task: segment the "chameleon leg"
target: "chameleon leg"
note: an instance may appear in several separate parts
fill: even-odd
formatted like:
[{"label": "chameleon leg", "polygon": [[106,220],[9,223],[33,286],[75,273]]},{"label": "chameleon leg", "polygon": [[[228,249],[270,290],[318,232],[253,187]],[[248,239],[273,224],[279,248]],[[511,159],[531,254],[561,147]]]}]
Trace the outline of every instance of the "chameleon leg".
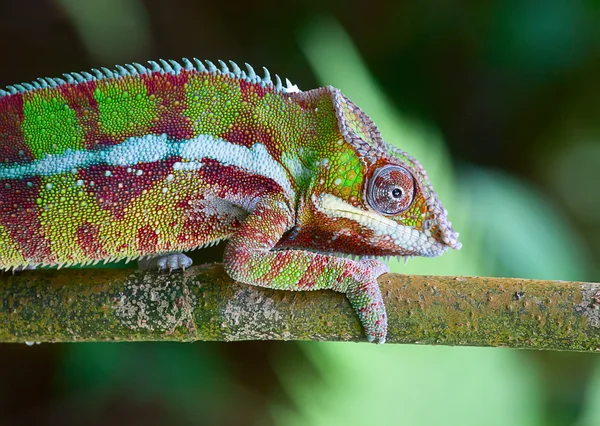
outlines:
[{"label": "chameleon leg", "polygon": [[188,268],[192,265],[192,261],[189,257],[182,253],[166,253],[155,256],[143,258],[138,261],[138,265],[139,269],[144,270],[158,269],[159,270],[169,270],[169,271]]},{"label": "chameleon leg", "polygon": [[387,328],[387,319],[381,294],[376,280],[378,276],[388,271],[387,266],[378,260],[357,261],[300,250],[272,250],[285,232],[293,226],[294,215],[282,196],[274,195],[262,200],[254,211],[236,231],[227,244],[224,255],[224,263],[227,273],[234,279],[248,284],[277,289],[290,290],[309,290],[330,289],[345,293],[360,319],[369,341],[384,342]]},{"label": "chameleon leg", "polygon": [[353,278],[357,281],[351,282],[347,285],[345,293],[350,303],[358,315],[367,334],[367,337],[370,342],[385,343],[387,328],[387,316],[385,307],[377,280],[380,275],[389,272],[389,267],[381,261],[375,260],[364,260],[366,261],[353,262],[361,264],[361,270]]}]

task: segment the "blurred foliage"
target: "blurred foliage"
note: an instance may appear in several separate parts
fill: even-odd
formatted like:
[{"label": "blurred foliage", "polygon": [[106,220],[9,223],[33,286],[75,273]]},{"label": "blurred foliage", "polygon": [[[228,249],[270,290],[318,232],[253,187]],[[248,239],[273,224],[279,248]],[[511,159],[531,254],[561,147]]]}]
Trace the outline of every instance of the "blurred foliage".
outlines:
[{"label": "blurred foliage", "polygon": [[[91,1],[69,0],[56,0],[56,4],[67,14],[82,43],[93,60],[105,63],[118,62],[123,58],[143,54],[148,50],[151,40],[151,34],[149,26],[149,18],[147,10],[142,3],[137,0],[113,0]],[[107,31],[107,23],[110,23],[110,27]]]},{"label": "blurred foliage", "polygon": [[[71,399],[84,410],[102,412],[115,396],[130,400],[133,404],[146,405],[149,401],[164,400],[169,409],[167,416],[193,424],[198,417],[215,418],[224,410],[227,397],[235,393],[231,383],[221,379],[228,375],[226,366],[215,357],[214,348],[206,347],[202,350],[193,345],[175,345],[167,342],[147,345],[133,344],[86,344],[70,345],[59,366],[58,375],[61,379],[59,385],[65,389],[67,398]],[[81,401],[79,396],[88,393],[92,390],[91,397]]]},{"label": "blurred foliage", "polygon": [[[374,119],[386,140],[410,152],[424,164],[465,246],[438,259],[412,259],[406,267],[393,263],[394,272],[439,274],[498,275],[558,279],[599,280],[600,250],[600,195],[594,185],[600,178],[600,8],[595,0],[497,0],[466,5],[451,1],[359,2],[333,0],[283,4],[268,0],[261,3],[135,0],[0,0],[0,85],[89,68],[150,59],[188,57],[232,59],[264,66],[307,89],[328,83],[340,88]],[[596,357],[573,354],[535,353],[502,349],[312,343],[298,344],[254,342],[246,344],[84,344],[25,347],[1,346],[0,360],[13,368],[0,370],[0,424],[157,424],[286,424],[529,425],[600,425],[600,371]],[[199,253],[195,261],[218,258],[218,251]]]},{"label": "blurred foliage", "polygon": [[316,389],[304,380],[287,372],[281,372],[289,378],[288,390],[298,402],[299,412],[276,411],[281,425],[364,425],[368,424],[387,425],[474,425],[501,426],[542,425],[540,391],[533,362],[517,352],[505,349],[402,346],[371,347],[366,345],[329,343],[324,345],[301,345],[302,349],[308,352],[311,360],[324,377],[324,386]]}]

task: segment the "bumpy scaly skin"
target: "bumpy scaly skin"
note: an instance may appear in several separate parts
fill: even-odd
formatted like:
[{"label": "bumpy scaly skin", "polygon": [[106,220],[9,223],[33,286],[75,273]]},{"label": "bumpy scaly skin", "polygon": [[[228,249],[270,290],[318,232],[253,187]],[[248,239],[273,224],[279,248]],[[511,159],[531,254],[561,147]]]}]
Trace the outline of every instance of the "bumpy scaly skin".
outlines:
[{"label": "bumpy scaly skin", "polygon": [[351,260],[343,256],[438,256],[448,247],[461,248],[456,236],[421,167],[411,156],[384,143],[372,121],[335,88],[327,87],[302,93],[288,82],[287,88],[271,81],[267,70],[262,78],[231,63],[231,68],[220,61],[220,70],[210,62],[183,60],[183,67],[173,61],[151,62],[149,68],[136,64],[111,70],[66,74],[64,79],[45,79],[0,90],[0,267],[20,269],[37,265],[65,265],[158,256],[145,264],[168,269],[189,266],[182,252],[228,239],[224,261],[227,272],[235,279],[250,284],[286,290],[331,289],[345,293],[358,313],[370,341],[384,342],[386,332],[386,315],[376,278],[388,269],[381,261],[370,259]]}]

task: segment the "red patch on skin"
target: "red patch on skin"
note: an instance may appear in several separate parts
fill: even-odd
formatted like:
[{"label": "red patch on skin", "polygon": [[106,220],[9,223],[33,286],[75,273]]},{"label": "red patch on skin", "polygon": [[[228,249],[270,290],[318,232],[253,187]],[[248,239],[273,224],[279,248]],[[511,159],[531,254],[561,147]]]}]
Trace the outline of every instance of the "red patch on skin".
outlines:
[{"label": "red patch on skin", "polygon": [[253,138],[251,130],[247,129],[243,129],[242,127],[237,127],[235,124],[234,127],[227,133],[222,136],[222,140],[223,139],[231,143],[244,146],[250,148],[253,144]]},{"label": "red patch on skin", "polygon": [[282,192],[282,187],[271,179],[258,175],[252,174],[251,171],[246,171],[234,166],[224,166],[215,160],[204,158],[202,160],[203,166],[199,171],[204,181],[209,184],[218,189],[218,197],[224,198],[234,195],[240,195],[249,199],[261,196],[266,193],[271,193]]},{"label": "red patch on skin", "polygon": [[86,222],[78,227],[76,234],[77,241],[84,253],[86,258],[91,259],[103,259],[109,257],[105,250],[103,249],[101,241],[99,237],[99,226],[91,224]]},{"label": "red patch on skin", "polygon": [[137,245],[141,254],[152,253],[156,253],[158,244],[158,235],[148,224],[138,230],[137,237]]},{"label": "red patch on skin", "polygon": [[323,273],[328,261],[326,257],[320,255],[316,255],[312,260],[307,269],[300,279],[297,284],[297,289],[304,289],[309,290],[313,288],[315,284],[315,277],[320,275]]},{"label": "red patch on skin", "polygon": [[271,90],[264,88],[259,84],[251,83],[244,80],[239,80],[239,82],[242,98],[244,101],[251,102],[256,100],[255,96],[259,99],[263,98],[268,91],[270,92]]},{"label": "red patch on skin", "polygon": [[176,75],[166,73],[162,74],[158,72],[142,75],[142,81],[146,85],[148,96],[155,96],[157,101],[158,116],[150,132],[156,134],[167,134],[168,136],[177,140],[188,139],[194,136],[193,128],[191,122],[183,113],[186,106],[186,84],[188,81],[188,73],[183,71]]},{"label": "red patch on skin", "polygon": [[[22,255],[32,263],[52,262],[51,251],[47,240],[40,234],[41,226],[39,219],[40,210],[36,202],[38,197],[41,181],[39,177],[31,177],[21,180],[0,180],[0,222],[7,230],[13,241],[17,244]],[[31,181],[31,186],[26,184]]]},{"label": "red patch on skin", "polygon": [[[350,253],[354,255],[371,256],[379,256],[402,255],[398,251],[394,244],[388,241],[381,240],[376,247],[368,240],[375,237],[373,231],[366,229],[356,230],[354,222],[348,219],[338,219],[334,221],[320,215],[313,219],[319,226],[303,226],[300,231],[294,230],[285,234],[277,244],[277,249],[299,249],[303,248],[316,250],[325,253],[332,253],[339,252]],[[326,224],[330,229],[324,230]]]},{"label": "red patch on skin", "polygon": [[298,97],[293,101],[303,110],[313,109],[312,108],[312,100],[311,100],[307,97],[301,96],[303,97]]},{"label": "red patch on skin", "polygon": [[143,163],[132,166],[112,166],[100,164],[91,166],[78,172],[77,179],[84,181],[84,189],[93,195],[101,207],[111,212],[117,220],[123,219],[125,213],[124,208],[135,198],[139,196],[145,191],[153,189],[158,182],[166,179],[167,175],[171,172],[173,164],[181,159],[174,157],[160,162],[150,163]]},{"label": "red patch on skin", "polygon": [[[233,258],[227,260],[227,263],[237,265],[236,268],[240,270],[248,270],[252,264],[252,258],[253,254],[248,251],[235,250],[235,256],[232,256]],[[227,247],[226,252],[227,254]]]},{"label": "red patch on skin", "polygon": [[87,112],[96,111],[98,104],[94,96],[94,92],[96,88],[96,82],[93,81],[74,84],[67,84],[56,87],[67,102],[68,106],[75,111],[78,117],[84,117]]},{"label": "red patch on skin", "polygon": [[258,199],[269,193],[276,193],[282,191],[281,187],[270,179],[250,173],[233,166],[223,166],[217,161],[204,158],[200,169],[194,172],[199,177],[190,179],[191,184],[196,181],[202,182],[203,188],[210,188],[210,191],[191,198],[178,200],[177,206],[185,217],[180,230],[177,231],[177,241],[180,247],[192,248],[216,238],[227,236],[240,226],[244,216],[237,217],[234,210],[229,214],[224,210],[219,212],[218,209],[227,206],[216,206],[217,211],[203,203],[211,203],[205,197],[213,197],[219,199],[226,199],[235,205],[237,199],[240,203]]},{"label": "red patch on skin", "polygon": [[268,133],[265,129],[259,128],[241,123],[235,124],[229,132],[221,136],[221,138],[229,142],[251,148],[256,143],[260,143],[268,147],[276,146],[273,139],[272,135]]},{"label": "red patch on skin", "polygon": [[308,274],[303,274],[295,287],[299,290],[310,290],[314,287],[315,283],[314,277],[312,275]]},{"label": "red patch on skin", "polygon": [[241,223],[232,219],[232,217],[225,217],[214,211],[208,206],[208,211],[215,213],[213,214],[208,213],[204,209],[207,205],[202,203],[211,201],[205,199],[202,193],[192,197],[180,198],[176,205],[181,213],[183,219],[181,226],[178,230],[176,239],[179,246],[185,249],[194,248],[207,242],[215,238],[219,238],[225,235],[228,231],[227,227],[237,227]]},{"label": "red patch on skin", "polygon": [[103,133],[100,128],[100,116],[98,108],[98,103],[94,96],[94,92],[97,86],[96,81],[91,81],[83,83],[62,85],[57,88],[66,100],[69,107],[75,111],[77,118],[85,133],[84,144],[85,142],[85,149],[91,150],[98,149],[99,147],[115,145],[121,142],[118,138],[112,137]]},{"label": "red patch on skin", "polygon": [[17,94],[0,97],[0,164],[24,162],[33,160],[34,156],[26,143],[21,124],[24,118],[23,103],[23,98],[22,94],[18,93]]}]

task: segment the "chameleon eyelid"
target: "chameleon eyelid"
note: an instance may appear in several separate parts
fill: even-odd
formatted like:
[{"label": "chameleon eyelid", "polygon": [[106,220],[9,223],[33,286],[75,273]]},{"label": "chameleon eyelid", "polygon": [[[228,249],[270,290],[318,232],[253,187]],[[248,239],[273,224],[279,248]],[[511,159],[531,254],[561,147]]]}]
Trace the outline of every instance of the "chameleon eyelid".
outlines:
[{"label": "chameleon eyelid", "polygon": [[[415,185],[414,179],[408,170],[401,166],[395,165],[385,165],[374,172],[369,181],[367,187],[366,199],[371,207],[380,214],[391,216],[396,215],[409,208],[414,197]],[[407,177],[410,181],[413,192],[411,193],[398,182],[393,182],[389,187],[377,188],[378,178],[389,180],[388,175],[395,171],[401,173]],[[393,206],[382,205],[380,198],[384,196],[389,197],[388,203],[390,204],[402,202],[402,204],[392,209],[388,208]],[[400,197],[394,197],[392,193],[396,190],[401,191]],[[403,201],[406,197],[410,197],[407,201]]]}]

